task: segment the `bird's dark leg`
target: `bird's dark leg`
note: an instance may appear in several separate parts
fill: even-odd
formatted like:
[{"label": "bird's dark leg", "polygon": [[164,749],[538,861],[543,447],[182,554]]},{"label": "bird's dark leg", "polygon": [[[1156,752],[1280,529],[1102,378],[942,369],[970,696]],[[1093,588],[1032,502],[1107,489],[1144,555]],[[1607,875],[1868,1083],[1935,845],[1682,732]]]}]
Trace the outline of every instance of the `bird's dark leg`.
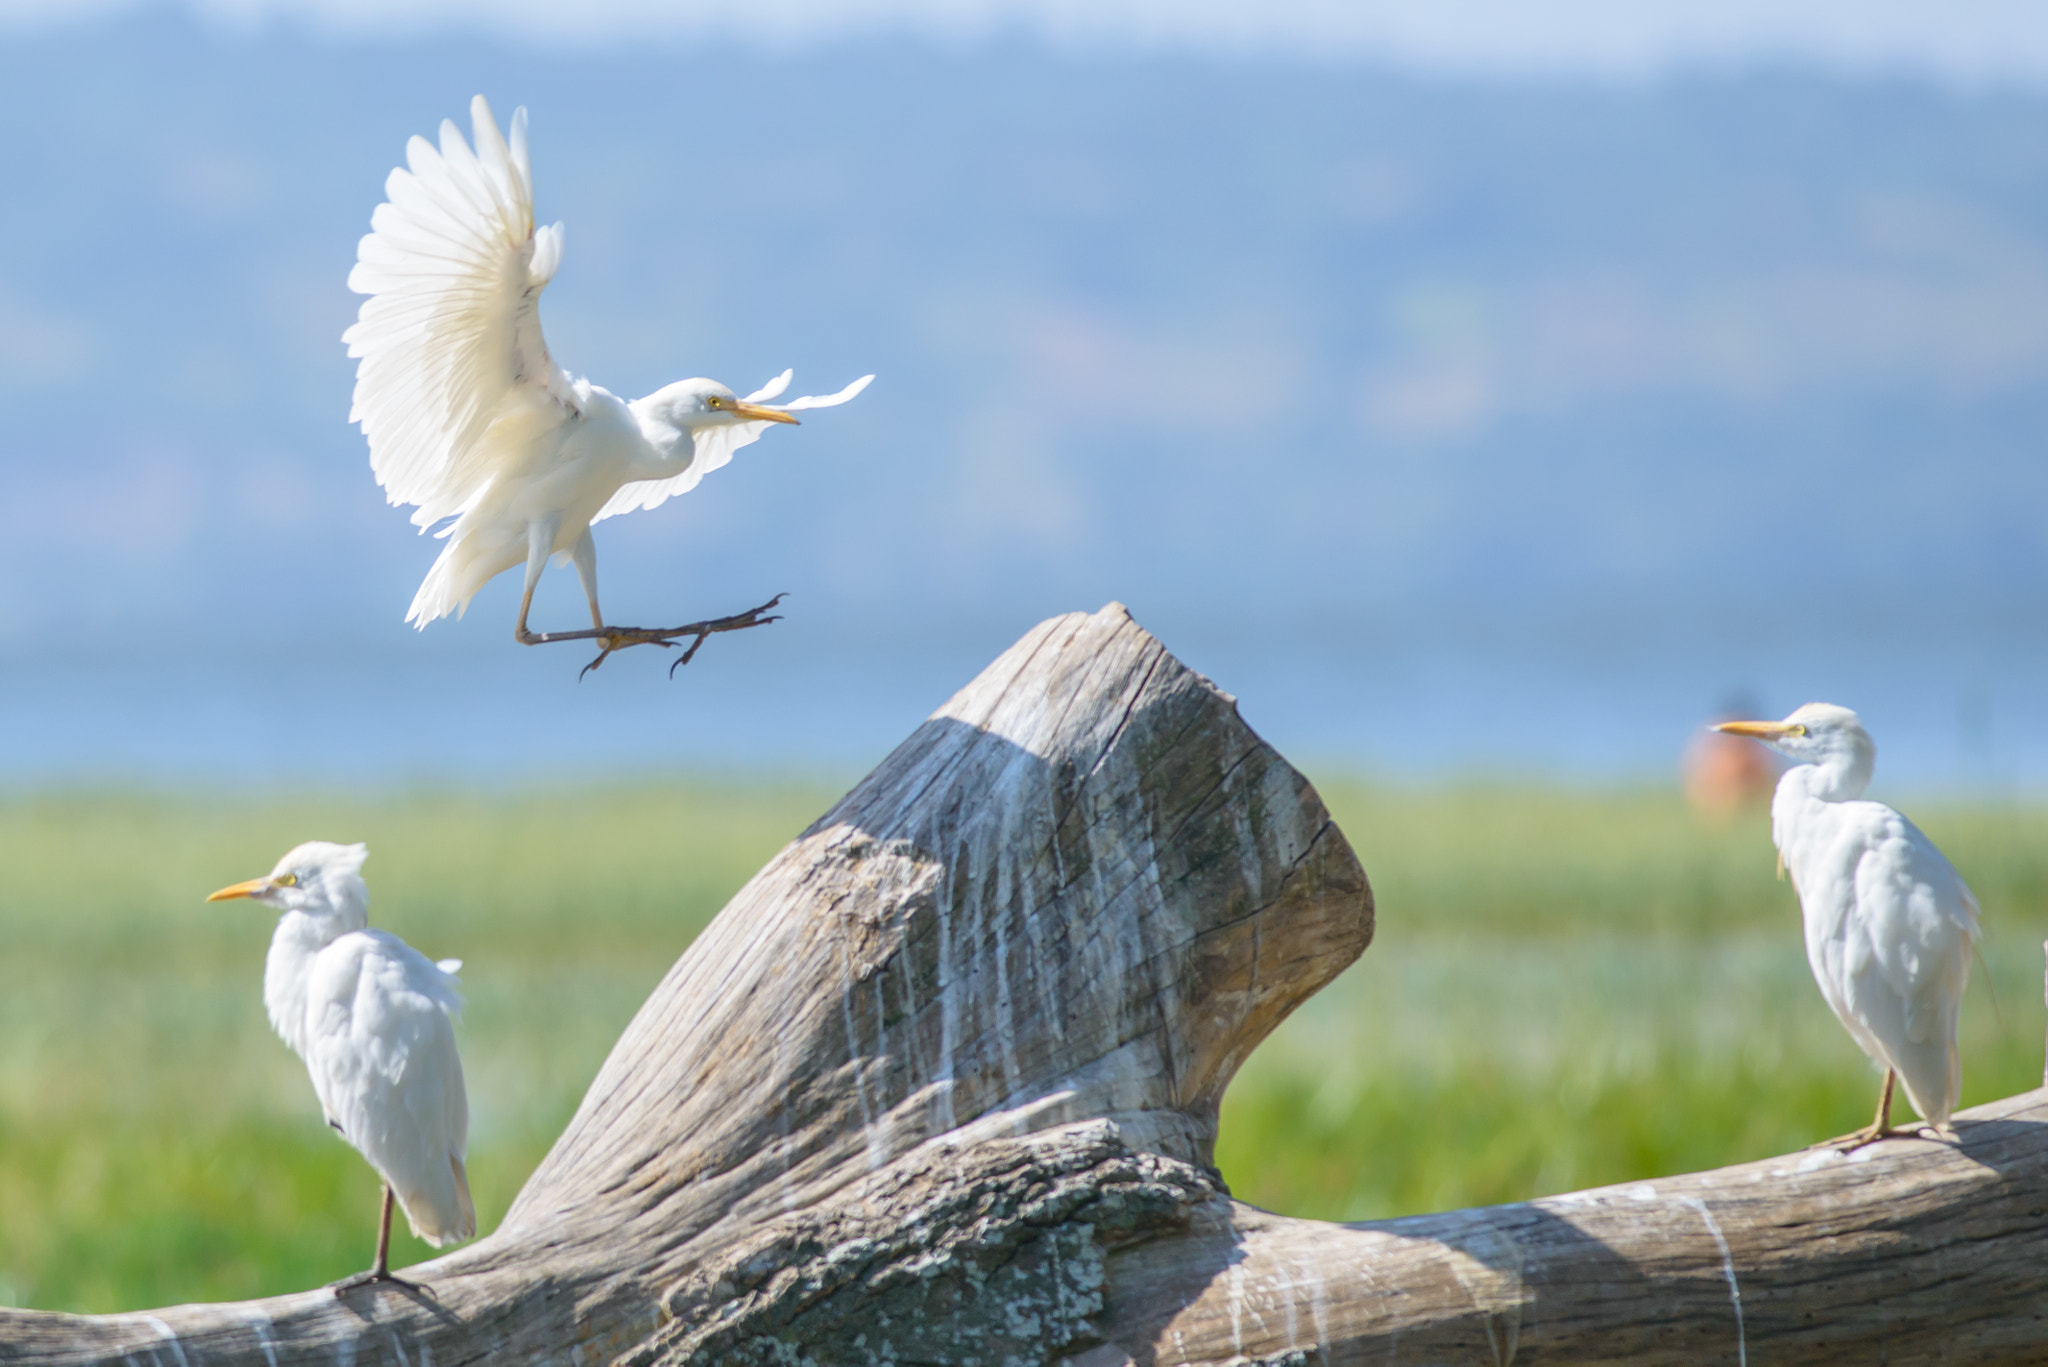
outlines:
[{"label": "bird's dark leg", "polygon": [[383,1187],[376,1253],[370,1273],[372,1280],[381,1280],[389,1276],[388,1250],[394,1203],[394,1194],[387,1181]]},{"label": "bird's dark leg", "polygon": [[394,1204],[394,1192],[387,1181],[383,1187],[382,1204],[376,1253],[372,1267],[367,1271],[330,1284],[337,1297],[361,1286],[382,1283],[387,1283],[419,1291],[419,1285],[396,1277],[388,1271],[388,1249]]},{"label": "bird's dark leg", "polygon": [[534,583],[530,578],[522,598],[521,607],[515,627],[515,638],[520,644],[532,645],[540,642],[540,638],[529,631],[526,624],[534,588]]},{"label": "bird's dark leg", "polygon": [[1832,1147],[1846,1153],[1883,1139],[1895,1137],[1919,1137],[1922,1127],[1896,1128],[1890,1125],[1890,1114],[1896,1081],[1896,1070],[1887,1067],[1883,1080],[1874,1119],[1870,1125],[1851,1133],[1809,1147]]},{"label": "bird's dark leg", "polygon": [[1881,1135],[1890,1129],[1890,1113],[1896,1080],[1896,1069],[1887,1068],[1881,1087],[1879,1099],[1871,1127],[1872,1131]]}]

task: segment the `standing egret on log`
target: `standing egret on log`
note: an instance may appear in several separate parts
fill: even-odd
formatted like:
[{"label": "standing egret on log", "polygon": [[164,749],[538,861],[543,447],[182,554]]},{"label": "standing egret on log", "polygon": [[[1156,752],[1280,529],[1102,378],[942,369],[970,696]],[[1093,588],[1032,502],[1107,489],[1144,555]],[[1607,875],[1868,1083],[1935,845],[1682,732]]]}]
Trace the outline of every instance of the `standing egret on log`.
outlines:
[{"label": "standing egret on log", "polygon": [[264,968],[264,999],[273,1028],[304,1060],[328,1123],[365,1156],[384,1182],[376,1255],[369,1271],[333,1284],[337,1293],[372,1282],[389,1281],[388,1248],[394,1193],[416,1235],[436,1247],[475,1235],[475,1215],[466,1175],[467,1106],[463,1075],[451,1024],[463,1008],[457,977],[460,960],[430,961],[394,935],[367,928],[367,890],[359,872],[367,846],[314,841],[295,847],[267,876],[221,888],[208,901],[250,898],[282,911]]},{"label": "standing egret on log", "polygon": [[[417,135],[407,145],[407,165],[391,172],[347,283],[369,297],[343,339],[359,362],[351,416],[369,440],[372,471],[393,505],[417,504],[411,520],[423,530],[453,518],[438,534],[448,542],[416,594],[406,619],[420,627],[449,613],[461,614],[484,582],[524,562],[526,579],[514,637],[524,645],[570,639],[595,640],[602,650],[592,668],[615,650],[638,644],[678,645],[678,636],[695,635],[686,660],[709,633],[760,625],[780,597],[748,612],[671,629],[607,626],[599,609],[592,524],[609,517],[655,506],[692,488],[773,424],[798,424],[793,412],[845,403],[874,377],[863,377],[835,394],[769,405],[790,383],[788,370],[744,399],[713,379],[682,379],[630,403],[556,365],[543,340],[537,301],[563,259],[562,225],[535,227],[524,108],[514,112],[508,144],[481,94],[472,101],[474,149],[451,120],[441,125],[439,150]],[[594,626],[589,631],[532,633],[526,624],[536,584],[550,555],[575,563]]]},{"label": "standing egret on log", "polygon": [[1961,1092],[1957,1023],[1978,932],[1977,901],[1953,866],[1912,822],[1886,804],[1860,799],[1874,770],[1875,746],[1854,712],[1831,704],[1809,703],[1778,722],[1728,721],[1713,729],[1762,741],[1796,761],[1779,779],[1771,809],[1773,840],[1800,900],[1810,968],[1829,1006],[1862,1050],[1885,1071],[1875,1116],[1870,1126],[1827,1143],[1849,1149],[1911,1131],[1890,1126],[1894,1080],[1903,1082],[1912,1107],[1939,1132],[1945,1132]]}]

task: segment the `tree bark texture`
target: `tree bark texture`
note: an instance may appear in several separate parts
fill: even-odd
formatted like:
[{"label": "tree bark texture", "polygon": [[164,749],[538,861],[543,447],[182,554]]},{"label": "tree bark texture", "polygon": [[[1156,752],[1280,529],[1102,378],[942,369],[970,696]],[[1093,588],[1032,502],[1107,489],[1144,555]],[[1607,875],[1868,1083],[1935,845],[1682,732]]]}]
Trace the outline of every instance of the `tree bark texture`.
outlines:
[{"label": "tree bark texture", "polygon": [[405,1274],[423,1284],[94,1317],[0,1311],[0,1362],[419,1364],[495,1361],[656,1364],[1074,1364],[1489,1362],[1981,1362],[2048,1359],[2048,1094],[2033,1093],[1959,1116],[1957,1144],[1894,1140],[1846,1158],[1826,1152],[1496,1208],[1347,1226],[1283,1218],[1231,1201],[1211,1161],[1219,1099],[1236,1068],[1283,1017],[1362,953],[1374,927],[1368,882],[1311,786],[1241,723],[1234,704],[1113,606],[1044,622],[987,669],[750,882],[685,952],[628,1028],[569,1126],[492,1235]]}]

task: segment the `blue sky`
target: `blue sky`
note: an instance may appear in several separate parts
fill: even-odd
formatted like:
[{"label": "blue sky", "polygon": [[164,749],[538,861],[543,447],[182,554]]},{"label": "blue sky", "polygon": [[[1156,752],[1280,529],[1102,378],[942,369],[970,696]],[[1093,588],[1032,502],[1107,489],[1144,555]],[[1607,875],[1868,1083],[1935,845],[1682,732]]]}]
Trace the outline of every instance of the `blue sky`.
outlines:
[{"label": "blue sky", "polygon": [[[0,174],[34,198],[0,223],[0,499],[19,513],[0,571],[0,781],[113,774],[448,775],[735,762],[860,767],[1041,616],[1120,598],[1290,753],[1387,772],[1662,777],[1701,718],[1737,689],[1776,713],[1820,697],[1864,710],[1895,778],[1928,786],[2048,785],[2048,461],[2048,95],[2028,80],[1941,74],[1938,41],[1895,44],[1918,72],[1864,66],[1809,33],[1804,60],[1746,67],[1673,21],[1651,76],[1585,51],[1574,76],[1525,51],[1510,81],[1479,50],[1512,30],[1472,24],[1457,62],[1330,61],[1269,37],[1220,60],[1198,6],[1172,35],[1087,42],[1061,14],[962,43],[908,7],[792,43],[757,9],[752,41],[581,9],[591,33],[665,32],[658,45],[566,44],[489,31],[505,6],[423,28],[291,11],[143,9],[39,22],[17,3],[0,44],[0,118],[31,133],[0,147]],[[569,251],[542,311],[558,359],[627,395],[702,372],[747,388],[792,364],[802,393],[881,373],[861,399],[751,448],[687,498],[599,529],[606,604],[627,619],[704,616],[792,590],[790,621],[710,648],[679,684],[630,655],[578,686],[571,659],[510,646],[511,582],[490,585],[467,618],[415,635],[399,619],[435,548],[381,501],[347,412],[347,265],[406,137],[462,112],[473,92],[531,107],[540,214],[566,221]],[[576,617],[573,575],[549,575],[538,621]],[[1256,11],[1325,35],[1353,9]],[[1855,37],[1912,32],[1904,8]],[[1999,15],[1961,6],[1964,37]]]},{"label": "blue sky", "polygon": [[[1369,58],[1440,72],[1640,78],[1676,67],[1790,61],[1849,71],[1915,72],[1963,82],[2048,80],[2048,9],[2029,0],[1437,0],[1424,5],[1401,0],[1116,0],[764,0],[743,4],[679,0],[368,0],[191,0],[190,11],[220,25],[245,28],[283,20],[351,35],[470,31],[548,42],[604,45],[663,37],[729,39],[785,48],[887,33],[967,41],[1002,34],[1031,34],[1080,52],[1186,50],[1223,54],[1257,52],[1315,58]],[[35,26],[138,7],[132,0],[0,0],[0,19]]]}]

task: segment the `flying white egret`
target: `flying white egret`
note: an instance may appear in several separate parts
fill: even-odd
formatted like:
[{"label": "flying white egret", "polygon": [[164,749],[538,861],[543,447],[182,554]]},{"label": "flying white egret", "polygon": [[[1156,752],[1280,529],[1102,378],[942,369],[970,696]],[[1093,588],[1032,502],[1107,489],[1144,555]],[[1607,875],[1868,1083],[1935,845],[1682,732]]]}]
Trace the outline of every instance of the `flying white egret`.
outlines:
[{"label": "flying white egret", "polygon": [[416,1235],[437,1247],[475,1235],[475,1215],[466,1175],[467,1106],[463,1075],[451,1024],[463,1008],[457,977],[460,960],[430,961],[394,935],[367,928],[367,890],[359,872],[367,846],[312,841],[287,852],[269,875],[221,888],[208,902],[248,897],[281,910],[264,969],[264,1000],[274,1029],[304,1061],[329,1124],[365,1156],[384,1181],[375,1263],[368,1271],[335,1284],[336,1291],[389,1279],[388,1248],[394,1193]]},{"label": "flying white egret", "polygon": [[1978,903],[1954,867],[1912,822],[1889,806],[1860,798],[1874,771],[1875,746],[1854,712],[1835,705],[1810,702],[1779,722],[1729,721],[1713,729],[1762,741],[1797,762],[1778,781],[1771,809],[1773,839],[1800,899],[1809,964],[1826,1001],[1857,1044],[1885,1071],[1874,1121],[1868,1127],[1829,1142],[1847,1149],[1908,1132],[1889,1125],[1894,1082],[1902,1080],[1913,1108],[1938,1131],[1945,1132],[1962,1088],[1957,1038],[1958,1017],[1978,933]]},{"label": "flying white egret", "polygon": [[[524,644],[571,637],[598,640],[605,653],[637,643],[671,644],[681,632],[607,626],[599,609],[592,524],[607,517],[652,507],[689,490],[774,423],[797,424],[793,412],[845,403],[874,378],[866,375],[835,394],[768,406],[790,383],[788,370],[744,399],[709,378],[682,380],[629,403],[556,365],[543,341],[537,301],[563,259],[562,225],[535,228],[524,108],[512,116],[509,145],[481,94],[472,100],[474,150],[451,120],[442,122],[439,150],[417,135],[407,145],[407,166],[393,170],[347,283],[368,298],[343,339],[359,362],[351,416],[368,438],[373,473],[393,505],[416,504],[412,521],[423,530],[453,518],[439,534],[448,540],[413,601],[406,620],[419,626],[464,609],[483,583],[523,561],[526,581],[514,637]],[[549,555],[573,560],[589,605],[593,631],[536,635],[526,628],[533,592]]]}]

